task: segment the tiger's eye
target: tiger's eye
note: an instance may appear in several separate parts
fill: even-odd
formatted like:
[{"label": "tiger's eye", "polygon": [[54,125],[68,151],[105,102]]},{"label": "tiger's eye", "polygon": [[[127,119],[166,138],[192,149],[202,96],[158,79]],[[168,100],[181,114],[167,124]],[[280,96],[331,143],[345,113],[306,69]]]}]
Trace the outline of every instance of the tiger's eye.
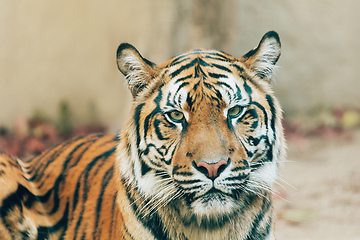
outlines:
[{"label": "tiger's eye", "polygon": [[169,113],[169,115],[170,119],[175,122],[179,122],[183,120],[184,116],[184,114],[182,112],[175,110]]},{"label": "tiger's eye", "polygon": [[231,108],[228,110],[228,116],[233,118],[238,116],[240,114],[241,110],[240,106],[236,106]]}]

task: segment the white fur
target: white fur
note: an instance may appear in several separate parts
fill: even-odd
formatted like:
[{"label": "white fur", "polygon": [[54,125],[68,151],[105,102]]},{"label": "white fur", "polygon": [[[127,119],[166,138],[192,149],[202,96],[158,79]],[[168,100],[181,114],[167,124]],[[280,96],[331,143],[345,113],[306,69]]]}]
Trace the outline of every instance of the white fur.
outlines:
[{"label": "white fur", "polygon": [[261,73],[266,76],[265,77],[266,79],[271,78],[271,76],[275,69],[274,60],[275,60],[279,57],[280,53],[280,47],[278,41],[274,38],[267,38],[269,39],[265,39],[261,46],[254,62],[252,68],[255,72]]},{"label": "white fur", "polygon": [[125,77],[129,86],[137,85],[142,83],[148,79],[149,77],[148,73],[145,71],[145,67],[140,61],[139,63],[138,57],[132,54],[129,54],[123,58],[124,64],[124,66],[128,66],[128,72]]}]

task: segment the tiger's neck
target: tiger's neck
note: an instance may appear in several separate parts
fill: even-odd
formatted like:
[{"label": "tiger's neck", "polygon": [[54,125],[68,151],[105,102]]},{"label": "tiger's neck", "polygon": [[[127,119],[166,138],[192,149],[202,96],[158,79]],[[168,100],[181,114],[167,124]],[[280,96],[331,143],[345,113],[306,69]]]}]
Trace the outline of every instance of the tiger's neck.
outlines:
[{"label": "tiger's neck", "polygon": [[[132,222],[137,222],[137,226],[131,234],[136,239],[181,240],[188,240],[205,239],[210,240],[229,239],[236,240],[275,239],[273,235],[272,210],[271,201],[265,198],[258,197],[251,202],[251,205],[246,206],[229,220],[225,220],[221,226],[217,223],[206,222],[202,223],[198,221],[194,218],[189,216],[184,218],[182,212],[188,211],[181,203],[176,201],[148,215],[141,214],[139,210],[147,202],[133,189],[126,187],[128,199],[125,200],[131,205],[130,214],[134,218]],[[136,236],[138,232],[143,232],[141,236]],[[125,202],[122,198],[121,203]],[[128,229],[133,228],[130,225]]]},{"label": "tiger's neck", "polygon": [[273,213],[271,200],[269,195],[264,197],[254,196],[244,200],[244,207],[228,219],[224,218],[218,223],[213,223],[210,221],[201,221],[187,214],[189,210],[184,203],[179,200],[173,202],[146,215],[148,209],[143,211],[143,207],[147,205],[147,202],[141,195],[134,186],[127,185],[126,180],[122,178],[120,191],[124,193],[119,195],[118,200],[123,218],[132,218],[125,221],[125,225],[130,222],[132,224],[126,227],[128,232],[133,239],[184,240],[194,240],[198,239],[217,240],[221,239],[244,240],[266,239],[271,240],[275,239],[273,232]]}]

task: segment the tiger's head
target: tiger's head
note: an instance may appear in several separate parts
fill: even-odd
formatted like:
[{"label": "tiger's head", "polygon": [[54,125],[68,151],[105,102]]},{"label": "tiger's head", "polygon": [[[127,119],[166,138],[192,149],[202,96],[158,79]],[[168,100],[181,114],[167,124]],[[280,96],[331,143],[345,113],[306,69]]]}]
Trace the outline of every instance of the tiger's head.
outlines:
[{"label": "tiger's head", "polygon": [[270,83],[276,63],[280,55],[280,41],[277,32],[268,32],[263,37],[258,46],[239,59],[219,51],[197,49],[177,56],[160,65],[155,64],[142,57],[132,45],[126,43],[119,46],[117,53],[117,62],[119,70],[125,75],[128,86],[133,96],[132,116],[121,135],[121,142],[118,149],[118,169],[123,180],[145,200],[142,206],[143,216],[151,214],[163,207],[172,205],[178,209],[182,218],[200,223],[205,219],[224,219],[238,213],[254,197],[265,197],[271,194],[278,171],[278,163],[282,161],[285,153],[285,145],[281,123],[282,113],[280,106],[271,89]]}]

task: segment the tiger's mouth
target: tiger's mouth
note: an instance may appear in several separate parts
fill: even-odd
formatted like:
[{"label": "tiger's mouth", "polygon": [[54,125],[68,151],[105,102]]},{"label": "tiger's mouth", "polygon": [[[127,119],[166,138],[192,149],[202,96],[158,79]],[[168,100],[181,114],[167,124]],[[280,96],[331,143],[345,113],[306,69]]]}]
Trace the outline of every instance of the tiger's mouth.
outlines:
[{"label": "tiger's mouth", "polygon": [[[221,176],[213,180],[207,179],[194,179],[181,182],[179,181],[177,182],[179,187],[181,188],[184,194],[186,201],[190,204],[193,202],[197,201],[201,202],[205,204],[211,202],[220,202],[229,201],[229,199],[238,200],[241,195],[246,194],[245,188],[246,190],[247,181],[250,177],[250,169],[249,172],[243,172],[235,176],[234,175],[230,176],[229,175]],[[189,184],[194,184],[189,187],[188,183]]]},{"label": "tiger's mouth", "polygon": [[201,196],[194,198],[194,201],[199,200],[204,206],[208,206],[209,208],[214,207],[219,204],[223,204],[229,201],[229,197],[231,199],[233,199],[233,196],[229,194],[223,192],[214,188],[209,191]]},{"label": "tiger's mouth", "polygon": [[[231,193],[227,193],[218,189],[213,186],[211,189],[203,194],[200,195],[193,198],[193,201],[195,201],[199,199],[205,204],[212,201],[217,201],[221,202],[227,200],[225,199],[229,197],[233,198],[235,194]],[[241,189],[240,189],[236,192],[241,192]]]},{"label": "tiger's mouth", "polygon": [[211,209],[215,208],[221,211],[222,208],[226,209],[225,213],[226,212],[231,211],[231,210],[236,204],[236,203],[244,193],[243,189],[241,188],[234,189],[228,192],[218,189],[213,186],[211,189],[205,192],[198,195],[193,193],[191,194],[185,194],[185,199],[187,203],[187,204],[199,207],[200,206],[205,209]]}]

